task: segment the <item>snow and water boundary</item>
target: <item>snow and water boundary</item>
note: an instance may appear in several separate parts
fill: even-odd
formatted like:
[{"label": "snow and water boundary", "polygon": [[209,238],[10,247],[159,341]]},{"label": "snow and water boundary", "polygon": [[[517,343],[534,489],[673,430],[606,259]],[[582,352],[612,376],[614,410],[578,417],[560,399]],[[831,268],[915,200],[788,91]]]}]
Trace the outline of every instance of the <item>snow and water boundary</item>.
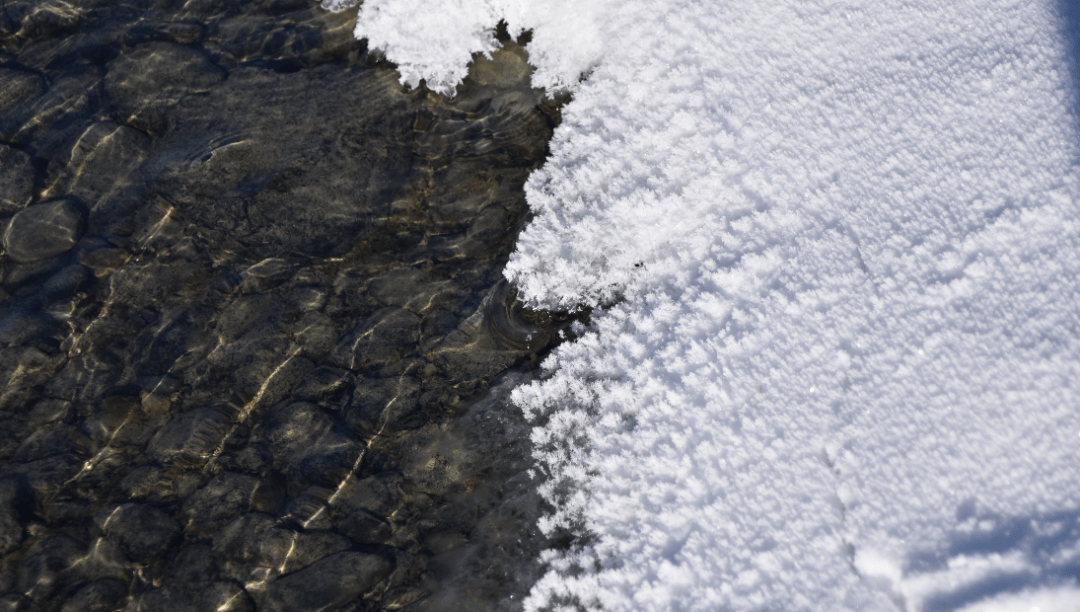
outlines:
[{"label": "snow and water boundary", "polygon": [[996,0],[887,2],[865,7],[845,2],[541,2],[370,0],[361,7],[356,32],[398,64],[404,82],[451,94],[473,54],[494,50],[493,26],[503,19],[512,35],[530,29],[534,85],[573,91],[548,162],[526,185],[536,218],[524,232],[506,273],[535,305],[557,308],[598,305],[589,329],[551,354],[547,379],[518,390],[515,401],[539,423],[532,436],[547,479],[542,489],[559,509],[542,524],[548,530],[584,525],[592,535],[575,552],[550,554],[551,570],[532,591],[531,608],[574,606],[612,610],[997,610],[1044,600],[1069,609],[1080,568],[1080,201],[1076,95],[1057,3]]}]

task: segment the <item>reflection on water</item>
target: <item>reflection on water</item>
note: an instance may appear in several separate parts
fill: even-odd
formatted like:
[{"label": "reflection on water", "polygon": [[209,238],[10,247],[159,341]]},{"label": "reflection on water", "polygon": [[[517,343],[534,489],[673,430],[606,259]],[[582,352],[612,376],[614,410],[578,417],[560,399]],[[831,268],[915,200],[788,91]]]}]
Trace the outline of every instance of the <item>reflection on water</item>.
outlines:
[{"label": "reflection on water", "polygon": [[559,108],[529,87],[524,52],[514,43],[477,67],[455,101],[399,87],[392,69],[371,64],[344,14],[334,16],[303,0],[240,2],[200,0],[5,0],[0,12],[0,409],[0,608],[62,610],[511,610],[536,576],[538,500],[529,481],[526,427],[504,397],[522,379],[565,321],[520,309],[500,273],[526,214],[521,184],[543,158]]}]

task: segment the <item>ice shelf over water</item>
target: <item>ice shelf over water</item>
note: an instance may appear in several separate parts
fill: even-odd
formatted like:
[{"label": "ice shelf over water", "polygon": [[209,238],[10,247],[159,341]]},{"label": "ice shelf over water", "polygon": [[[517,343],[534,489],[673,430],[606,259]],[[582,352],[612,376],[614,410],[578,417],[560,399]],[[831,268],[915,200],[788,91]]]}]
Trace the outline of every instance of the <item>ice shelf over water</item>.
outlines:
[{"label": "ice shelf over water", "polygon": [[579,338],[558,348],[545,364],[550,377],[516,391],[516,402],[537,421],[533,436],[546,494],[558,509],[542,527],[590,532],[570,552],[550,552],[551,569],[530,594],[529,609],[586,607],[610,610],[1029,610],[1043,602],[1055,610],[1076,611],[1080,560],[1080,230],[1077,97],[1059,4],[1048,0],[916,0],[864,3],[824,0],[642,1],[606,2],[442,0],[369,0],[361,6],[356,32],[400,65],[403,81],[449,93],[465,73],[469,54],[493,49],[492,28],[503,18],[512,34],[531,28],[535,85],[573,90],[548,161],[526,187],[536,218],[525,230],[506,273],[534,304],[550,307],[601,306]]}]

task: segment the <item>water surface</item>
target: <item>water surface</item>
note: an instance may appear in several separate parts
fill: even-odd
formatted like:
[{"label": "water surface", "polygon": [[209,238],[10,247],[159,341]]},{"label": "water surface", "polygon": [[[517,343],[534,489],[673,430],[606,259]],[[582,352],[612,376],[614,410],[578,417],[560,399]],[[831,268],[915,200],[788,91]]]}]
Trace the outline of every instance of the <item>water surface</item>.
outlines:
[{"label": "water surface", "polygon": [[455,100],[400,87],[392,67],[374,61],[352,36],[348,16],[330,14],[305,1],[5,1],[0,8],[0,384],[0,607],[15,610],[512,610],[536,577],[538,500],[529,477],[527,430],[505,394],[524,379],[557,334],[561,319],[519,309],[500,274],[527,213],[521,186],[543,159],[559,107],[529,87],[524,51],[511,41],[491,60],[482,59]]}]

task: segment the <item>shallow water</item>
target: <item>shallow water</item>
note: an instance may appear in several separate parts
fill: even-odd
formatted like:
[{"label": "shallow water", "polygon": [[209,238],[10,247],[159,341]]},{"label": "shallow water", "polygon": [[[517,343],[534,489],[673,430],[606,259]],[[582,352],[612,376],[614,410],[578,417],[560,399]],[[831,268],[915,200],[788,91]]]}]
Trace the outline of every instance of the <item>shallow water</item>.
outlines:
[{"label": "shallow water", "polygon": [[481,60],[455,100],[401,88],[391,67],[370,59],[345,14],[333,15],[306,1],[149,0],[123,3],[6,0],[0,4],[0,362],[0,609],[87,610],[513,610],[537,575],[539,500],[530,481],[527,428],[505,394],[526,378],[565,321],[521,310],[500,274],[527,213],[521,185],[543,160],[559,107],[529,87],[524,51],[511,42],[491,60]]}]

